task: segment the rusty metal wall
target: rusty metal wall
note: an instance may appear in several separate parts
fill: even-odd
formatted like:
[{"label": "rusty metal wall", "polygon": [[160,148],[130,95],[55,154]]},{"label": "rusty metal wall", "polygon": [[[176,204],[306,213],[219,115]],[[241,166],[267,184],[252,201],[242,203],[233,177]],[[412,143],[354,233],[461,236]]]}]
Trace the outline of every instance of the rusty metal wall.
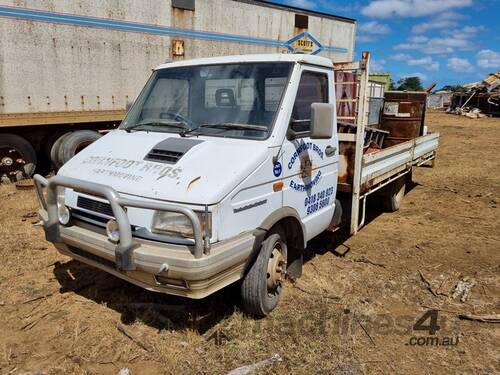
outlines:
[{"label": "rusty metal wall", "polygon": [[[0,16],[0,114],[75,111],[96,111],[124,109],[127,103],[134,100],[154,67],[169,59],[182,59],[233,54],[283,52],[283,47],[171,36],[98,28],[91,25],[71,25],[60,23],[8,18]],[[147,2],[135,0],[91,0],[69,1],[43,0],[0,0],[0,6],[13,7],[55,13],[133,22],[247,37],[286,41],[295,35],[294,23],[295,12],[258,6],[251,4],[229,0],[196,0],[196,11],[172,8],[170,0],[152,0]],[[353,59],[355,23],[332,19],[309,16],[309,32],[321,41],[323,45],[345,48],[347,52],[326,52],[321,54],[340,62]]]}]

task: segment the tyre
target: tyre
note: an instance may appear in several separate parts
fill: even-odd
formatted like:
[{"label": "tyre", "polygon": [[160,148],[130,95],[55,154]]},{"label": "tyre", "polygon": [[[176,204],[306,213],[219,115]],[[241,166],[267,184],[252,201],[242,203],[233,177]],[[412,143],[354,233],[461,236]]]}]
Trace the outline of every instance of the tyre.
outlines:
[{"label": "tyre", "polygon": [[0,134],[0,178],[2,182],[17,181],[31,177],[35,170],[37,163],[37,158],[36,153],[32,145],[25,139],[17,135],[11,134]]},{"label": "tyre", "polygon": [[384,209],[388,212],[395,212],[399,210],[400,206],[405,194],[405,190],[406,180],[405,176],[401,176],[390,184],[389,185],[383,197],[383,201]]},{"label": "tyre", "polygon": [[53,144],[50,150],[50,158],[54,167],[56,168],[56,170],[60,168],[61,167],[63,163],[60,161],[59,156],[59,150],[61,146],[72,133],[71,132],[67,132],[58,137]]},{"label": "tyre", "polygon": [[62,165],[68,161],[79,152],[92,143],[100,138],[102,136],[98,132],[90,130],[82,130],[71,133],[60,145],[58,151],[58,160]]},{"label": "tyre", "polygon": [[259,252],[254,262],[250,267],[241,285],[241,291],[243,308],[246,312],[256,316],[261,317],[268,315],[277,305],[280,299],[284,281],[286,276],[287,258],[287,247],[284,234],[281,230],[272,230],[262,244]]},{"label": "tyre", "polygon": [[50,160],[51,160],[51,152],[52,148],[55,143],[62,135],[67,134],[68,133],[57,131],[55,131],[45,137],[42,142],[41,152],[44,157]]}]

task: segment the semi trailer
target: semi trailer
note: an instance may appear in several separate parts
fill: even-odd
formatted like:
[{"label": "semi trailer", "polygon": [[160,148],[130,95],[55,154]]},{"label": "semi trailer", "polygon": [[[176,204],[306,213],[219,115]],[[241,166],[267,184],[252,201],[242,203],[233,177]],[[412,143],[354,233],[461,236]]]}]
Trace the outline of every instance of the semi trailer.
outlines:
[{"label": "semi trailer", "polygon": [[[360,61],[333,64],[328,58],[305,54],[266,54],[230,56],[164,63],[155,70],[120,126],[84,149],[62,166],[56,176],[46,179],[39,175],[35,176],[41,218],[47,239],[63,254],[100,269],[148,290],[198,299],[209,295],[233,283],[239,283],[244,310],[259,317],[269,314],[278,304],[287,275],[299,278],[302,271],[303,253],[309,241],[324,231],[335,231],[345,226],[353,236],[364,224],[367,197],[376,196],[390,212],[398,210],[413,168],[431,163],[436,156],[439,138],[437,133],[424,133],[419,125],[407,120],[415,116],[411,100],[392,98],[384,103],[384,115],[393,122],[401,119],[393,132],[386,125],[367,127],[369,53],[363,53]],[[353,121],[337,121],[335,73],[350,74],[356,86],[357,97],[346,100],[357,109]],[[417,129],[402,136],[407,127]]]},{"label": "semi trailer", "polygon": [[266,53],[301,50],[322,54],[337,61],[344,61],[353,59],[355,32],[355,21],[348,18],[266,3],[262,1],[210,0],[153,0],[146,3],[142,1],[113,1],[87,0],[77,1],[35,0],[22,2],[15,0],[0,0],[0,128],[0,180],[5,182],[17,180],[31,176],[37,167],[39,171],[47,171],[51,166],[57,169],[74,155],[106,132],[116,127],[124,117],[127,109],[135,99],[152,69],[165,61],[248,53]]}]

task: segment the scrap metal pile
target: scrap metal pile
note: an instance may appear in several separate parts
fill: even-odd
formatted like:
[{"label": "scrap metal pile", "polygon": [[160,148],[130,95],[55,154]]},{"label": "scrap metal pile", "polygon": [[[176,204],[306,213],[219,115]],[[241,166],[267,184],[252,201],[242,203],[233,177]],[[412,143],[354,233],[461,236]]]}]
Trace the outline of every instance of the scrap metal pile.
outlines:
[{"label": "scrap metal pile", "polygon": [[465,85],[464,88],[468,91],[454,93],[449,107],[447,112],[466,116],[472,118],[480,118],[490,116],[500,116],[500,71],[487,76],[484,80]]}]

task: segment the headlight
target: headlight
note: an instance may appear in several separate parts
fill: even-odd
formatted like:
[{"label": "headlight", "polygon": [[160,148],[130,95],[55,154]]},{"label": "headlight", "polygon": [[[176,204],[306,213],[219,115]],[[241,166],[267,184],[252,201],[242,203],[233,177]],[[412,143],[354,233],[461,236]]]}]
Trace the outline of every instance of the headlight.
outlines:
[{"label": "headlight", "polygon": [[66,225],[69,223],[70,219],[70,213],[68,208],[63,204],[64,205],[58,205],[58,219],[61,225]]},{"label": "headlight", "polygon": [[[155,211],[152,222],[152,233],[177,237],[194,238],[193,226],[188,217],[182,214],[171,212]],[[203,233],[204,233],[206,228],[209,237],[211,237],[211,213],[208,213],[208,217],[205,218],[205,212],[196,212],[197,216],[199,217]]]},{"label": "headlight", "polygon": [[113,219],[112,219],[107,222],[106,227],[106,232],[108,237],[111,242],[118,243],[120,239],[120,237],[119,230],[117,222]]},{"label": "headlight", "polygon": [[57,197],[58,219],[61,225],[66,225],[69,223],[71,215],[69,209],[66,207],[65,202],[65,188],[61,187],[57,187]]}]

